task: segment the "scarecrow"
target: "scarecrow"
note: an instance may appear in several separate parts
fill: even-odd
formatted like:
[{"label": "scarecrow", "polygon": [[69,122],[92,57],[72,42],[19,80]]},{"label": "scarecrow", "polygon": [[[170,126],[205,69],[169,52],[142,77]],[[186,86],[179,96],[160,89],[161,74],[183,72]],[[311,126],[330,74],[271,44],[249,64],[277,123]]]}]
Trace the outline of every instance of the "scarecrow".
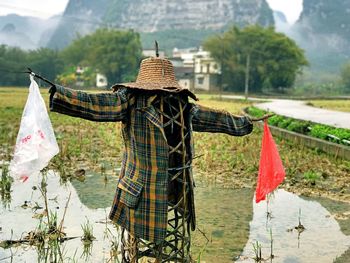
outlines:
[{"label": "scarecrow", "polygon": [[51,88],[50,101],[50,109],[55,112],[99,122],[121,122],[125,148],[121,170],[109,218],[122,228],[122,262],[135,262],[144,257],[152,258],[159,262],[192,262],[190,253],[191,241],[191,231],[195,230],[196,220],[194,201],[194,182],[192,174],[193,144],[192,131],[201,132],[224,133],[235,136],[242,136],[251,133],[253,126],[252,121],[261,119],[252,119],[247,116],[236,116],[224,111],[217,111],[189,102],[189,98],[197,100],[196,96],[189,90],[181,87],[176,80],[173,66],[170,61],[157,56],[142,60],[136,82],[117,84],[112,87],[113,92],[108,93],[90,94],[56,85]]}]

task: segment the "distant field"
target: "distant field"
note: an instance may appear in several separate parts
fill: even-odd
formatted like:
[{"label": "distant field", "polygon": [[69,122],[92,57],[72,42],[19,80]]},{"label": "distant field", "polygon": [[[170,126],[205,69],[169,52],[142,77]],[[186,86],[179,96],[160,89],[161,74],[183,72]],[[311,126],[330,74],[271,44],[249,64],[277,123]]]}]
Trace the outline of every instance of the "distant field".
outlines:
[{"label": "distant field", "polygon": [[220,99],[219,95],[211,94],[199,94],[197,96],[199,100],[197,103],[204,106],[209,107],[211,107],[220,110],[226,110],[234,114],[241,114],[243,109],[253,104],[251,101],[240,100],[224,99],[226,98]]},{"label": "distant field", "polygon": [[350,99],[348,100],[312,100],[308,102],[313,106],[321,108],[333,110],[346,112],[350,112]]}]

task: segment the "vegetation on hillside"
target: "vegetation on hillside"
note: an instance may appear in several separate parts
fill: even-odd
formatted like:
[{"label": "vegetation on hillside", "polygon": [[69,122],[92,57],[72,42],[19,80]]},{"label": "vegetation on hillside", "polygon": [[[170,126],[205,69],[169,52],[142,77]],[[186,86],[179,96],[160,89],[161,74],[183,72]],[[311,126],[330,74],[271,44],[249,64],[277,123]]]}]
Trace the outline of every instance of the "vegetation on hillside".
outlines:
[{"label": "vegetation on hillside", "polygon": [[341,70],[341,79],[343,87],[345,92],[350,94],[350,62],[349,62],[345,64],[344,64]]},{"label": "vegetation on hillside", "polygon": [[140,33],[141,37],[142,46],[146,49],[154,49],[154,40],[158,41],[161,49],[165,50],[167,54],[171,54],[174,47],[178,48],[182,48],[197,47],[201,45],[201,43],[210,36],[218,32],[218,30],[206,29],[175,29],[171,30],[167,30],[154,32]]}]

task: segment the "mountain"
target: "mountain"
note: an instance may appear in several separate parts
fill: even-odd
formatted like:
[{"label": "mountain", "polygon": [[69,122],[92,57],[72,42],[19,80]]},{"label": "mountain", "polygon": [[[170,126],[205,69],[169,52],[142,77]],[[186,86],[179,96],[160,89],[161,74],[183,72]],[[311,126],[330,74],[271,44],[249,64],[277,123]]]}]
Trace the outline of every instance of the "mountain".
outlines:
[{"label": "mountain", "polygon": [[4,25],[0,31],[0,43],[4,45],[16,47],[19,47],[23,49],[35,49],[36,47],[35,43],[33,41],[28,35],[23,32],[18,32],[16,27],[13,23],[9,23]]},{"label": "mountain", "polygon": [[335,31],[337,35],[350,40],[350,22],[349,18],[350,10],[350,1],[346,0],[334,0],[330,1],[324,0],[304,0],[303,11],[299,20],[299,24],[309,27],[312,27],[313,32],[321,34],[333,34]]},{"label": "mountain", "polygon": [[304,48],[311,63],[311,67],[315,70],[326,71],[335,73],[339,71],[339,67],[350,58],[350,52],[349,48],[350,42],[350,21],[349,17],[350,13],[350,1],[346,0],[304,0],[303,5],[303,11],[297,23],[294,25],[289,33],[291,37],[295,39],[298,44]]},{"label": "mountain", "polygon": [[274,10],[273,14],[275,25],[276,30],[280,32],[283,32],[288,31],[291,26],[288,22],[286,17],[284,13],[283,12]]},{"label": "mountain", "polygon": [[168,30],[189,29],[220,29],[231,23],[242,25],[259,23],[263,25],[268,25],[273,23],[272,18],[272,13],[265,0],[247,0],[243,1],[237,0],[216,0],[212,1],[204,0],[178,0],[174,1],[144,0],[116,0],[114,5],[109,8],[105,18],[106,22],[114,24],[119,27],[124,28],[131,28],[143,32],[152,32]]},{"label": "mountain", "polygon": [[[47,42],[51,37],[51,33],[57,25],[60,18],[59,15],[46,20],[33,17],[21,16],[13,14],[4,16],[0,16],[0,44],[11,46],[15,46],[19,47],[23,49],[35,49],[41,47],[46,46]],[[42,37],[44,33],[46,35],[46,39]]]},{"label": "mountain", "polygon": [[[106,26],[115,28],[126,29],[131,29],[142,33],[142,39],[156,35],[162,37],[173,33],[173,38],[187,37],[187,35],[199,37],[194,41],[187,42],[186,38],[181,39],[181,44],[186,45],[190,42],[194,42],[198,45],[202,39],[201,37],[213,32],[219,32],[233,24],[240,26],[248,24],[274,25],[272,12],[265,0],[191,0],[175,0],[171,1],[163,0],[104,0],[100,1],[86,0],[70,0],[68,5],[63,15],[61,22],[49,43],[49,47],[61,48],[67,45],[78,35],[83,35],[93,31],[97,28]],[[171,41],[166,46],[170,45]]]},{"label": "mountain", "polygon": [[91,0],[70,0],[65,10],[58,26],[54,32],[52,36],[47,45],[48,47],[56,49],[60,49],[66,46],[74,39],[80,35],[85,35],[94,31],[98,28],[108,26],[103,20],[103,16],[104,17],[112,0],[101,0],[97,1]]},{"label": "mountain", "polygon": [[284,13],[283,12],[274,10],[273,13],[275,24],[278,22],[279,23],[287,24],[288,22],[286,17]]}]

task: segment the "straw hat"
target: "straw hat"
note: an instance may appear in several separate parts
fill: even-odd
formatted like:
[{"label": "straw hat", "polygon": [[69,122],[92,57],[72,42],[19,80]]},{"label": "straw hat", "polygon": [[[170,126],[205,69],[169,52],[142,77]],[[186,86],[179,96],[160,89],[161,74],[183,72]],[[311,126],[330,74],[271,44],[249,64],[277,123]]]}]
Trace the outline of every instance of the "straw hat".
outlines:
[{"label": "straw hat", "polygon": [[175,77],[174,68],[172,64],[169,60],[163,58],[155,57],[150,57],[142,60],[140,68],[136,82],[122,83],[113,85],[112,87],[115,91],[123,87],[133,89],[143,90],[148,91],[164,91],[172,93],[177,93],[181,92],[185,93],[189,96],[195,100],[197,100],[196,96],[189,90],[181,87],[178,83]]}]

